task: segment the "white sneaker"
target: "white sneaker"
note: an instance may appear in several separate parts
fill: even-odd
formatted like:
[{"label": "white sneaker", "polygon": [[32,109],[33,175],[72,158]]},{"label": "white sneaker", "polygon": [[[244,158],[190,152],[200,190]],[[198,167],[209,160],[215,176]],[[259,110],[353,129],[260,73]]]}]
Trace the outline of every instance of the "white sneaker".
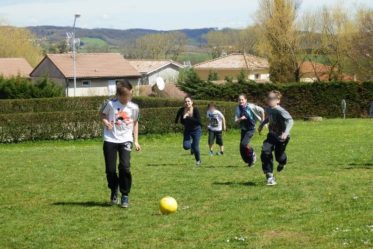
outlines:
[{"label": "white sneaker", "polygon": [[199,166],[197,167],[201,166],[202,161],[201,163],[201,161],[197,161],[196,164],[196,166]]},{"label": "white sneaker", "polygon": [[277,184],[277,183],[274,177],[271,177],[267,179],[267,186],[273,186]]}]

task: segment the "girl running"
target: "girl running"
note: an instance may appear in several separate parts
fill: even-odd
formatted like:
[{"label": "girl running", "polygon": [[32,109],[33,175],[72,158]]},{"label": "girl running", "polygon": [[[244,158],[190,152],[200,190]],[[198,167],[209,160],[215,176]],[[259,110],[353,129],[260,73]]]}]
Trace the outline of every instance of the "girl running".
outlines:
[{"label": "girl running", "polygon": [[183,148],[186,150],[191,150],[191,154],[194,154],[197,166],[201,166],[200,150],[199,146],[200,138],[202,134],[201,122],[200,113],[197,107],[193,107],[193,101],[191,97],[184,97],[184,107],[180,108],[177,114],[175,121],[176,125],[180,120],[180,123],[184,125],[184,129]]},{"label": "girl running", "polygon": [[238,101],[239,105],[236,109],[235,120],[240,126],[241,130],[240,151],[241,156],[244,162],[250,167],[254,165],[256,161],[256,155],[254,149],[250,146],[250,142],[255,132],[255,128],[257,121],[263,121],[265,118],[265,113],[263,108],[259,106],[247,102],[247,98],[245,94],[240,94]]}]

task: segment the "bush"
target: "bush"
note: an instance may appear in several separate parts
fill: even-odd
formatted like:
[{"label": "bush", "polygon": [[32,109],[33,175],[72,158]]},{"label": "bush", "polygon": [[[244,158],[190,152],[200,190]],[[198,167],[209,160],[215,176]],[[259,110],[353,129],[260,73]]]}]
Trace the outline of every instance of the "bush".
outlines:
[{"label": "bush", "polygon": [[264,106],[265,97],[270,90],[280,90],[284,96],[282,103],[295,118],[302,118],[305,116],[316,115],[328,118],[341,117],[341,102],[344,98],[347,103],[347,116],[353,118],[367,116],[371,101],[373,101],[373,82],[366,82],[361,84],[354,82],[303,83],[275,84],[258,84],[254,82],[242,81],[242,78],[239,83],[235,83],[229,82],[223,85],[219,85],[200,80],[193,70],[185,72],[178,84],[181,89],[197,99],[211,99],[225,101],[235,101],[240,93],[246,93],[250,102],[257,103]]},{"label": "bush", "polygon": [[[87,110],[98,111],[102,105],[109,97],[84,97],[68,98],[64,97],[62,98],[54,98],[32,99],[28,99],[4,100],[0,100],[0,113],[4,114],[9,113],[17,113],[40,112],[47,112],[70,111],[80,111]],[[162,98],[140,97],[136,97],[132,100],[139,105],[141,109],[151,108],[166,107],[179,107],[183,106],[183,100],[168,99]],[[202,106],[207,105],[210,101],[195,101],[196,105]]]},{"label": "bush", "polygon": [[30,79],[23,78],[19,77],[19,76],[7,79],[0,76],[0,99],[22,99],[39,98],[43,98],[60,97],[64,95],[62,87],[58,86],[53,82],[45,78],[44,79],[40,79],[33,83]]},{"label": "bush", "polygon": [[[0,143],[6,143],[33,140],[45,140],[62,139],[66,140],[77,139],[86,139],[100,137],[102,132],[102,126],[97,111],[88,110],[86,111],[80,111],[72,112],[68,111],[60,112],[48,112],[5,114],[0,114]],[[165,108],[149,108],[140,110],[140,134],[159,134],[182,131],[182,127],[179,123],[177,126],[174,122],[178,107],[167,107]],[[235,104],[229,103],[217,103],[220,110],[226,115],[228,128],[234,127],[234,112]],[[203,120],[203,126],[205,129],[207,122],[205,113],[208,106],[199,106]]]}]

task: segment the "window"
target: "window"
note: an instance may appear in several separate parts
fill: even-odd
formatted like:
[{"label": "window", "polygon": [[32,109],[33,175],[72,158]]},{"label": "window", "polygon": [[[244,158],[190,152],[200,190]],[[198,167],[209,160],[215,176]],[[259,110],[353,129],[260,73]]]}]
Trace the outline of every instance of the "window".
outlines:
[{"label": "window", "polygon": [[255,74],[255,79],[258,80],[259,80],[261,75],[259,74]]},{"label": "window", "polygon": [[82,82],[82,87],[90,87],[91,85],[91,81],[87,80],[83,81]]}]

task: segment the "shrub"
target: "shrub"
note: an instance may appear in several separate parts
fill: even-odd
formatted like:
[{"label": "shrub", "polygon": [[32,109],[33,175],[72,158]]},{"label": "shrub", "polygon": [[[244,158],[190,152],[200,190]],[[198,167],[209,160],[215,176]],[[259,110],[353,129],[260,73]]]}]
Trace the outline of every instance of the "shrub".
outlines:
[{"label": "shrub", "polygon": [[210,82],[200,80],[197,82],[193,71],[188,72],[184,76],[178,83],[181,89],[197,99],[209,99],[225,101],[235,101],[240,93],[244,93],[248,95],[249,101],[263,105],[265,97],[270,90],[280,90],[285,95],[282,101],[282,105],[289,109],[290,113],[296,118],[303,118],[304,116],[315,115],[331,118],[337,117],[341,115],[341,102],[344,98],[347,103],[347,117],[366,117],[369,109],[370,103],[373,99],[373,82],[366,82],[361,84],[354,82],[307,83],[271,84],[258,84],[254,82],[242,81],[239,83],[233,83],[229,80],[226,84],[220,85],[214,84]]},{"label": "shrub", "polygon": [[[6,114],[7,113],[15,113],[40,112],[48,112],[71,111],[76,111],[91,110],[98,111],[102,105],[109,97],[84,97],[68,98],[65,97],[61,98],[52,98],[30,99],[0,100],[0,113]],[[166,107],[179,107],[184,105],[182,100],[159,98],[143,97],[136,97],[132,100],[139,105],[141,109],[151,108]],[[197,105],[207,105],[209,101],[195,101]]]},{"label": "shrub", "polygon": [[42,79],[38,79],[34,84],[30,79],[23,78],[19,76],[7,79],[0,76],[0,99],[21,99],[40,98],[44,98],[59,97],[63,96],[63,89],[59,86],[53,82],[46,78]]},{"label": "shrub", "polygon": [[[98,111],[87,110],[85,111],[78,111],[72,112],[68,111],[58,112],[43,112],[27,113],[5,114],[0,115],[0,143],[17,142],[31,140],[44,140],[63,139],[67,140],[76,139],[84,139],[100,137],[102,132],[102,126],[98,116]],[[182,127],[179,123],[177,126],[174,122],[178,107],[168,107],[164,108],[149,108],[140,110],[140,134],[159,134],[182,131]],[[218,102],[219,109],[226,115],[228,128],[234,127],[234,112],[235,104],[229,103],[224,103]],[[206,128],[207,121],[205,113],[208,105],[199,106],[203,120],[203,127]]]}]

